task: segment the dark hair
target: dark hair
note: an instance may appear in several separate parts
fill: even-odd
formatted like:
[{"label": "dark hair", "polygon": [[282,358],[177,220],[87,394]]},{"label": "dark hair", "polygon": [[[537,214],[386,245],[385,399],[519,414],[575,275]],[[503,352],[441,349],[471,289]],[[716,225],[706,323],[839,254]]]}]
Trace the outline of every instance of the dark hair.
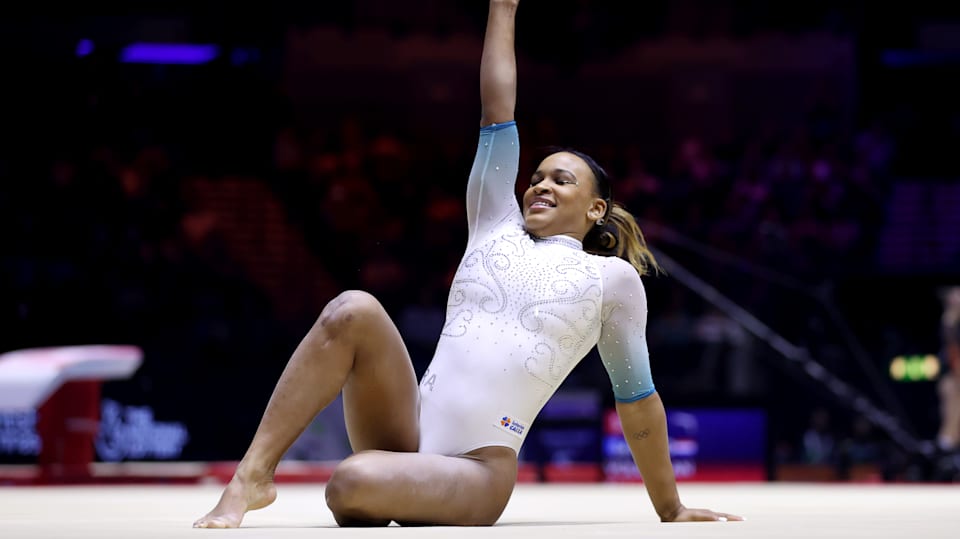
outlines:
[{"label": "dark hair", "polygon": [[617,256],[629,262],[641,276],[651,272],[660,273],[661,268],[647,245],[642,232],[633,215],[621,204],[613,200],[612,185],[608,174],[592,157],[578,150],[564,147],[549,147],[548,155],[561,152],[573,154],[583,160],[593,173],[595,180],[595,194],[607,202],[606,209],[602,219],[602,225],[593,226],[583,239],[584,250],[590,253],[605,256]]}]

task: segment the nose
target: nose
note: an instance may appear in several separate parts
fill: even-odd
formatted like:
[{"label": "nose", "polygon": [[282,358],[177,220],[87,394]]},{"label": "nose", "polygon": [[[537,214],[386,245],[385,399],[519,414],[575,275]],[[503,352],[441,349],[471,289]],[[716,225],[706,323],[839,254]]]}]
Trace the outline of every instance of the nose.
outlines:
[{"label": "nose", "polygon": [[534,186],[534,190],[533,191],[535,195],[540,195],[549,191],[549,187],[542,185],[542,181],[541,184]]}]

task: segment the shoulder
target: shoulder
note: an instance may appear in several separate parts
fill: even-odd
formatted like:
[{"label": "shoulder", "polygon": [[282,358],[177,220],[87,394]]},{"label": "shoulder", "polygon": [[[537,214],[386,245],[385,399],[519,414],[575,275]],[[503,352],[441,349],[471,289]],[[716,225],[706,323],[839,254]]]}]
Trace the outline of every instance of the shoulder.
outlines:
[{"label": "shoulder", "polygon": [[622,300],[628,297],[632,297],[636,299],[645,298],[645,291],[642,279],[638,272],[630,263],[623,259],[615,256],[590,255],[597,261],[603,283],[603,294],[605,300],[614,299]]},{"label": "shoulder", "polygon": [[633,266],[628,262],[618,257],[608,256],[590,255],[597,258],[602,280],[602,319],[605,324],[614,312],[630,313],[623,316],[640,317],[636,320],[645,320],[647,309],[647,297],[642,278]]},{"label": "shoulder", "polygon": [[637,271],[628,261],[616,256],[610,256],[594,255],[589,255],[595,260],[605,281],[616,281],[633,282],[642,285],[641,277]]}]

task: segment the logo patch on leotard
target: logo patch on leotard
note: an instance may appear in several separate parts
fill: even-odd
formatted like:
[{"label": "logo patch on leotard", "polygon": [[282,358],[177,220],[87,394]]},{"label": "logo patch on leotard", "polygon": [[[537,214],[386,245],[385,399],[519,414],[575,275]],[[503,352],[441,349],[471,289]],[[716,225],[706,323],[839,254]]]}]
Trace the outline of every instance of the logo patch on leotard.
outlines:
[{"label": "logo patch on leotard", "polygon": [[521,438],[527,427],[526,423],[522,422],[511,416],[507,415],[502,415],[497,424],[498,427],[507,431]]}]

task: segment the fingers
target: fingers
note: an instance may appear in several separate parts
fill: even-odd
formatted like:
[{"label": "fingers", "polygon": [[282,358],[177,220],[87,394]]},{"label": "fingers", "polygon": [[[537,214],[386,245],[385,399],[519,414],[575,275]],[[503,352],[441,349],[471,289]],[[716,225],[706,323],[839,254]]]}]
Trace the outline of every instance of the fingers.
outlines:
[{"label": "fingers", "polygon": [[742,516],[725,513],[720,513],[705,509],[690,509],[686,511],[686,514],[679,515],[676,521],[724,522],[733,521],[741,521],[745,520]]}]

